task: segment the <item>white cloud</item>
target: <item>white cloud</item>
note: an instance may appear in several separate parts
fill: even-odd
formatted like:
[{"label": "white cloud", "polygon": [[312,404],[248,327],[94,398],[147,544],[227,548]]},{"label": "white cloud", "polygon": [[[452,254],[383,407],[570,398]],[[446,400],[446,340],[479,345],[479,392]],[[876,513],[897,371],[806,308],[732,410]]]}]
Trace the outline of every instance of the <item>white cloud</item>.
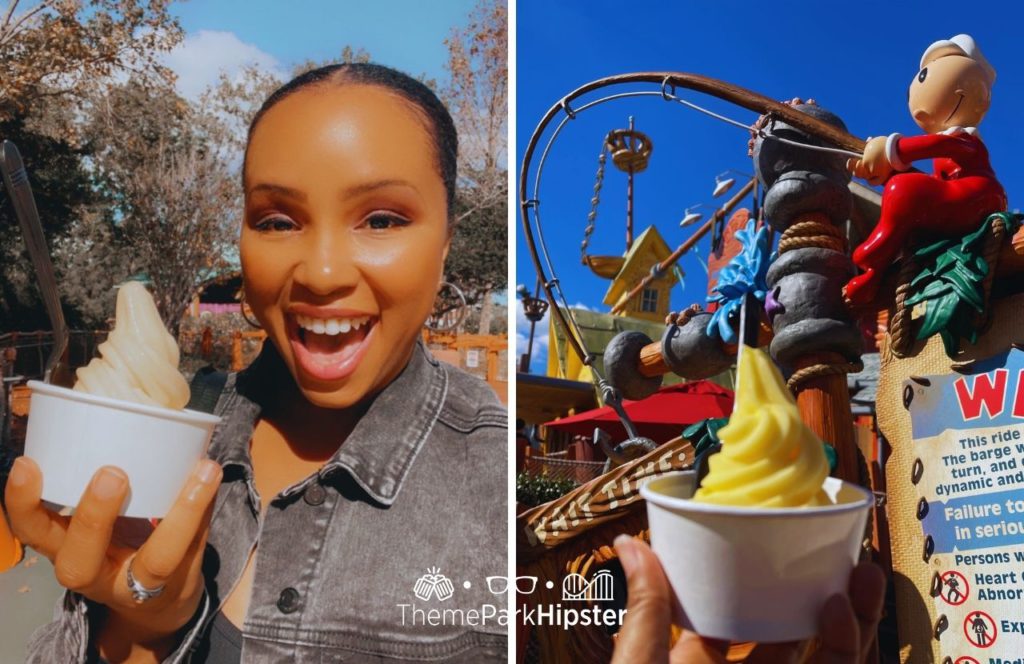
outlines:
[{"label": "white cloud", "polygon": [[209,86],[215,83],[222,72],[233,78],[245,66],[254,65],[268,71],[283,81],[287,76],[286,70],[276,58],[254,45],[243,42],[233,32],[206,30],[200,30],[195,33],[187,35],[183,42],[163,58],[163,64],[171,69],[178,75],[177,86],[179,94],[190,99],[195,99]]},{"label": "white cloud", "polygon": [[[547,365],[547,355],[549,343],[548,330],[548,316],[546,314],[536,325],[531,360],[531,373],[543,374]],[[516,354],[517,358],[527,351],[531,321],[526,318],[521,299],[516,298],[516,321],[515,325],[516,335]]]}]

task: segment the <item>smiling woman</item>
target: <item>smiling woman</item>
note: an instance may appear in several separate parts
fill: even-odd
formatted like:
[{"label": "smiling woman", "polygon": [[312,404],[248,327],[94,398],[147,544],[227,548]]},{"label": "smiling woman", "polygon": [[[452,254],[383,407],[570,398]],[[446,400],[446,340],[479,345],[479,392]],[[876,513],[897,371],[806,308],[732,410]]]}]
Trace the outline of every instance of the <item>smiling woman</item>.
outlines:
[{"label": "smiling woman", "polygon": [[[349,79],[349,85],[307,88],[283,97],[260,114],[251,134],[245,169],[246,207],[240,247],[248,302],[276,344],[307,399],[322,407],[347,407],[391,381],[407,363],[440,284],[449,242],[447,191],[439,167],[438,148],[425,128],[437,123],[422,110],[390,89]],[[344,76],[345,68],[333,75]]]},{"label": "smiling woman", "polygon": [[[379,65],[353,64],[316,69],[283,86],[266,101],[250,127],[244,167],[245,213],[239,241],[246,299],[270,339],[253,365],[228,377],[215,411],[222,417],[205,459],[174,507],[136,552],[111,541],[115,518],[129,488],[121,470],[105,467],[83,496],[70,526],[39,503],[40,473],[31,460],[18,460],[6,494],[14,528],[25,541],[45,549],[59,527],[77,534],[46,550],[69,593],[56,620],[34,635],[29,661],[236,662],[303,661],[506,661],[507,595],[491,595],[484,579],[506,573],[506,413],[486,384],[432,357],[419,338],[440,287],[451,236],[457,138],[448,111],[427,87],[402,73]],[[428,619],[428,611],[444,607],[444,620]]]}]

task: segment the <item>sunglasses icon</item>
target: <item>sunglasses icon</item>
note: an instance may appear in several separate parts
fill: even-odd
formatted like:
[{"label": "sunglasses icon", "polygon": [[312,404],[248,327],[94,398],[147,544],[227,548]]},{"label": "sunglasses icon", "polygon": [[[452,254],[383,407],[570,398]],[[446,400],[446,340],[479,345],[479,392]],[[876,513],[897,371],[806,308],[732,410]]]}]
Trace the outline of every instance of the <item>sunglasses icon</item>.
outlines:
[{"label": "sunglasses icon", "polygon": [[[532,576],[519,576],[514,578],[515,591],[520,594],[532,594],[536,588],[538,577]],[[505,594],[509,589],[509,577],[503,576],[492,576],[486,578],[489,591],[495,595]]]}]

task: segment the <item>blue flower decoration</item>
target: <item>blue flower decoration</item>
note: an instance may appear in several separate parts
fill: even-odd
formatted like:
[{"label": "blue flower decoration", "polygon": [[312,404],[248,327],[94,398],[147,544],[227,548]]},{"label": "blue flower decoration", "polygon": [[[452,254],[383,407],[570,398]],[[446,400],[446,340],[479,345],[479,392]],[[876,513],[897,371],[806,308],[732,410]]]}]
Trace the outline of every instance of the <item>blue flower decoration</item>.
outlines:
[{"label": "blue flower decoration", "polygon": [[737,317],[745,294],[752,293],[759,301],[764,302],[767,294],[766,274],[771,261],[767,226],[755,231],[756,221],[751,219],[744,228],[736,232],[736,236],[743,248],[719,273],[718,281],[707,299],[708,303],[717,303],[718,307],[709,322],[706,331],[710,337],[720,337],[725,343],[738,343],[738,334],[730,323],[730,316],[735,312]]}]

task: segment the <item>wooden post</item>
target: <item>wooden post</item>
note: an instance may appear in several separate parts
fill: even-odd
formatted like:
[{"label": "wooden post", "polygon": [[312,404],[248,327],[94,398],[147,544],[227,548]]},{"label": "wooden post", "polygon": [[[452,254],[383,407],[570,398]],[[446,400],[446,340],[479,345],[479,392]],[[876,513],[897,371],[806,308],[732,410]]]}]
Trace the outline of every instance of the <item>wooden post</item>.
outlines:
[{"label": "wooden post", "polygon": [[[808,379],[800,384],[796,396],[797,404],[802,419],[821,439],[832,444],[837,453],[837,473],[842,479],[859,482],[859,466],[848,387],[846,381],[846,374],[834,374]],[[828,364],[845,361],[842,357],[829,353],[812,353],[802,357],[797,361],[796,370],[819,364]]]},{"label": "wooden post", "polygon": [[486,348],[487,356],[487,380],[489,383],[498,381],[498,359],[499,353],[497,349],[490,345]]},{"label": "wooden post", "polygon": [[238,331],[233,332],[232,345],[232,371],[239,371],[243,366],[242,341],[242,333]]},{"label": "wooden post", "polygon": [[[845,167],[845,156],[773,140],[774,135],[804,144],[818,143],[814,137],[778,120],[766,123],[764,137],[759,137],[754,143],[754,166],[766,190],[764,208],[766,221],[781,234],[778,258],[766,274],[770,300],[766,307],[775,332],[770,349],[775,361],[793,375],[790,380],[802,418],[823,440],[833,445],[837,453],[836,476],[857,483],[864,483],[854,435],[849,392],[846,381],[847,372],[858,370],[863,344],[860,331],[843,300],[842,287],[855,272],[840,227],[849,217],[853,199],[847,187],[850,177]],[[794,108],[845,130],[841,119],[813,104],[797,104]]]}]

